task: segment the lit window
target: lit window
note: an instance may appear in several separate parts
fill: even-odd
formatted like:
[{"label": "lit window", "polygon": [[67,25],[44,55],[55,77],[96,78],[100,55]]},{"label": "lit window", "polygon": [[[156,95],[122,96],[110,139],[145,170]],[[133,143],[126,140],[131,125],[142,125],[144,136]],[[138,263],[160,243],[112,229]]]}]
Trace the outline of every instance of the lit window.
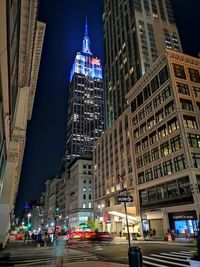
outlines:
[{"label": "lit window", "polygon": [[83,187],[83,191],[86,192],[86,187]]},{"label": "lit window", "polygon": [[86,208],[86,204],[84,202],[83,206],[84,210]]},{"label": "lit window", "polygon": [[92,205],[90,201],[89,204],[89,208],[92,208]]}]

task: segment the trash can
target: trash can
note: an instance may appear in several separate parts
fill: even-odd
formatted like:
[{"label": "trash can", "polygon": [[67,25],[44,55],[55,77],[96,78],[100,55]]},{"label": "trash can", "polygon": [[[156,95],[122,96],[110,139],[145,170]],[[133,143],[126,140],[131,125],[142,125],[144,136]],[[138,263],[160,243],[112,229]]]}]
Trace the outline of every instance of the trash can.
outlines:
[{"label": "trash can", "polygon": [[130,247],[128,252],[129,264],[130,267],[141,267],[143,266],[143,262],[142,255],[140,247],[133,246],[135,247]]}]

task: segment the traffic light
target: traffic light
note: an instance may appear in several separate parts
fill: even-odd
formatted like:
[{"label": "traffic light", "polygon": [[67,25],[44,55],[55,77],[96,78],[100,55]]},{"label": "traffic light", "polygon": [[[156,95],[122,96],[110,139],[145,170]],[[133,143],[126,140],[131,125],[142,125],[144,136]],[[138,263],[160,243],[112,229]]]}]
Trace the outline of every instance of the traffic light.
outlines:
[{"label": "traffic light", "polygon": [[60,212],[58,211],[60,210],[57,206],[56,211],[56,212]]},{"label": "traffic light", "polygon": [[28,226],[29,229],[32,225],[31,223],[28,223],[27,227]]}]

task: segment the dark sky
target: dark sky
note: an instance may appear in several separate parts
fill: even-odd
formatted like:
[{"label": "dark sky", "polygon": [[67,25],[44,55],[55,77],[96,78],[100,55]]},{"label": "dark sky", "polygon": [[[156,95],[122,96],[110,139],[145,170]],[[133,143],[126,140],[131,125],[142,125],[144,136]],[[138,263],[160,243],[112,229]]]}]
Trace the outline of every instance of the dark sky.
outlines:
[{"label": "dark sky", "polygon": [[[47,23],[39,75],[32,117],[32,119],[28,124],[27,135],[27,139],[16,207],[17,212],[21,209],[25,201],[38,198],[44,188],[45,181],[50,178],[59,173],[62,158],[65,152],[66,130],[67,98],[67,86],[69,82],[69,74],[76,52],[81,50],[84,31],[85,18],[88,18],[89,35],[91,43],[91,51],[103,61],[103,40],[102,24],[103,0],[40,0],[39,19]],[[194,56],[200,51],[200,21],[199,17],[200,5],[200,0],[172,0],[183,47],[184,52]]]}]

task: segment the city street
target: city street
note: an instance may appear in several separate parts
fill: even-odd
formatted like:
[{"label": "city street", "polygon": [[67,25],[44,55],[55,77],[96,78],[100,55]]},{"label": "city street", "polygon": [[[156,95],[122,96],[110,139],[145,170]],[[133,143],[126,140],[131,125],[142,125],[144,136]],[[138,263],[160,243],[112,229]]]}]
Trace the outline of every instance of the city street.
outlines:
[{"label": "city street", "polygon": [[[66,254],[64,258],[64,264],[76,262],[95,261],[112,262],[124,264],[127,266],[128,262],[128,245],[126,244],[113,242],[109,243],[104,242],[94,243],[82,242],[80,241],[66,249]],[[142,242],[135,241],[132,245],[140,246],[142,250],[144,267],[152,266],[167,267],[175,267],[179,266],[184,267],[190,265],[187,261],[190,252],[193,248],[193,244],[179,243],[174,244],[155,241],[140,241]],[[52,247],[44,248],[45,247],[38,248],[28,244],[24,245],[21,241],[16,242],[14,241],[10,243],[8,248],[0,253],[1,257],[6,252],[10,252],[10,261],[0,261],[0,266],[47,266],[54,263],[55,260]]]}]

